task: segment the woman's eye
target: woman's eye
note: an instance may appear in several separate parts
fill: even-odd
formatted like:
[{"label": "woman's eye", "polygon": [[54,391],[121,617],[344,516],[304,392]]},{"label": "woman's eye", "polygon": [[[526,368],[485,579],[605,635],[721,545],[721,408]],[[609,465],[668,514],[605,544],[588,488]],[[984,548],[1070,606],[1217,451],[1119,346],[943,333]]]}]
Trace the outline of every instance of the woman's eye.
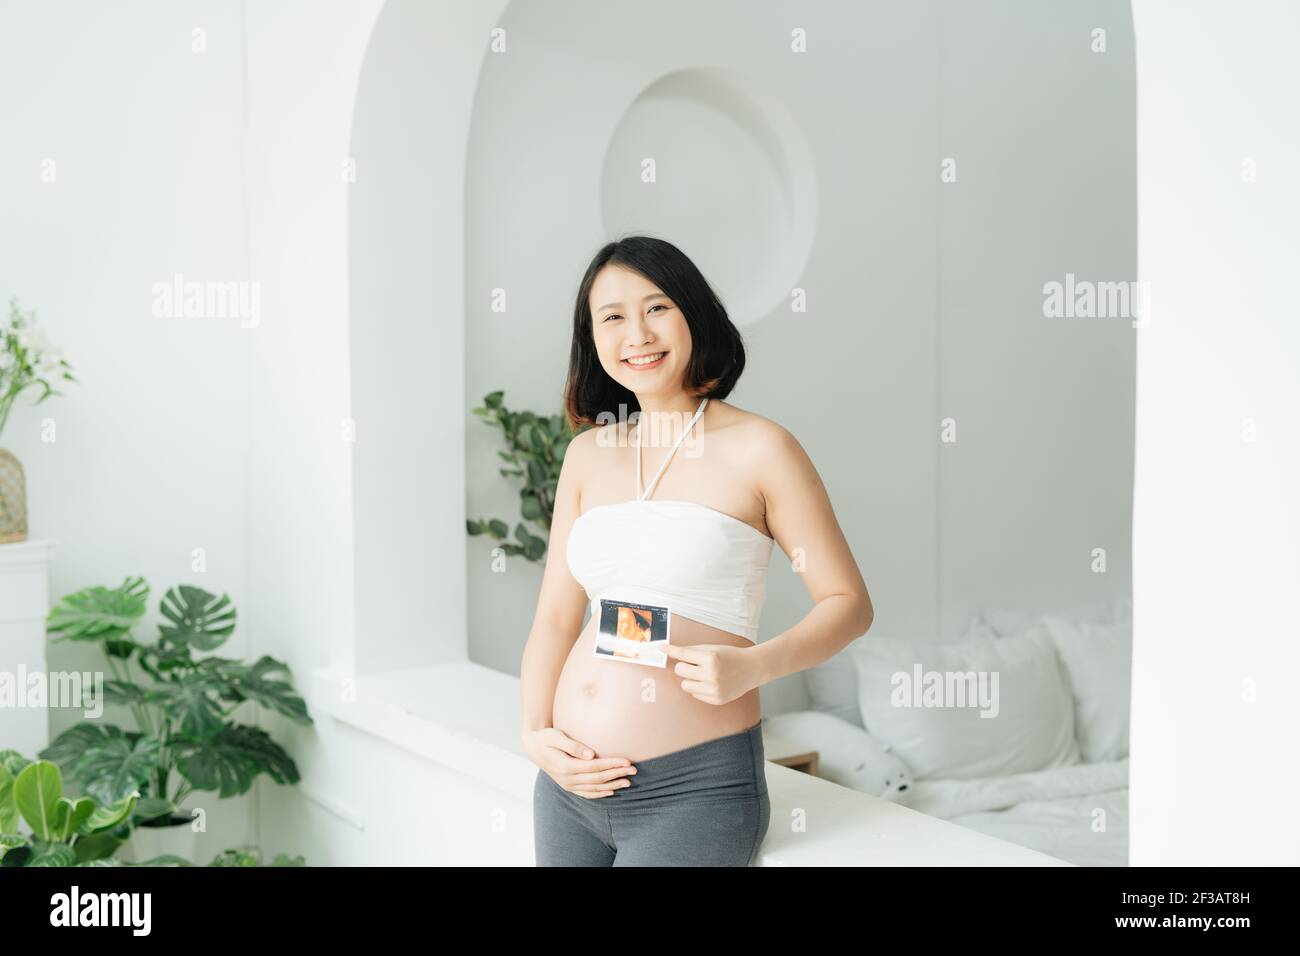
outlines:
[{"label": "woman's eye", "polygon": [[[621,315],[617,314],[611,314],[604,317],[601,322],[605,322],[614,319],[621,318]],[[655,304],[647,311],[652,312],[656,309],[667,309],[668,307],[663,304]]]}]

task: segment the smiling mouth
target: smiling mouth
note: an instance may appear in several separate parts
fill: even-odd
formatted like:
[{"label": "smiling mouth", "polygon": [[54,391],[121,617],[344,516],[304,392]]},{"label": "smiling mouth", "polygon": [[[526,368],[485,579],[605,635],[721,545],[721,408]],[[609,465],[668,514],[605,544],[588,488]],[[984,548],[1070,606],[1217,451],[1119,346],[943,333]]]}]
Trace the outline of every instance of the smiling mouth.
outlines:
[{"label": "smiling mouth", "polygon": [[660,364],[668,352],[664,351],[643,356],[639,356],[621,360],[623,364],[627,365],[631,368],[636,369],[645,369],[655,367]]}]

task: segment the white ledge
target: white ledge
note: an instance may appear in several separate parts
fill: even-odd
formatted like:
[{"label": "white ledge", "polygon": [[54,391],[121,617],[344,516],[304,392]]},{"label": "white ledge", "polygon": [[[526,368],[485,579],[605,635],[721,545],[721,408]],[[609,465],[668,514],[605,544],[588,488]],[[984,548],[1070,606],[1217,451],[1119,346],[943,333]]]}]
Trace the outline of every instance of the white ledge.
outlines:
[{"label": "white ledge", "polygon": [[59,541],[55,539],[31,539],[20,542],[0,543],[0,568],[9,569],[43,569],[53,561]]},{"label": "white ledge", "polygon": [[[537,768],[524,752],[520,735],[520,689],[518,679],[469,661],[456,664],[350,678],[327,669],[313,672],[313,708],[446,767],[480,780],[530,805]],[[772,818],[756,866],[907,866],[920,865],[1071,866],[1067,862],[768,761],[766,771]],[[790,824],[796,818],[807,822],[801,833]]]}]

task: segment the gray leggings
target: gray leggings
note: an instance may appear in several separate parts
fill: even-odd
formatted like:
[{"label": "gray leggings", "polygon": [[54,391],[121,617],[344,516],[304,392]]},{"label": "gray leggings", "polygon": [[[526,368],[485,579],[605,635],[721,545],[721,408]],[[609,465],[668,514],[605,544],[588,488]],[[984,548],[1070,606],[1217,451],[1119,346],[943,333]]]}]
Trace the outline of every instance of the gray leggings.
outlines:
[{"label": "gray leggings", "polygon": [[752,866],[768,828],[770,811],[760,722],[745,730],[645,760],[632,762],[638,773],[626,777],[632,784],[600,799],[583,797],[559,786],[549,775],[539,769],[534,788],[534,839],[537,866]]}]

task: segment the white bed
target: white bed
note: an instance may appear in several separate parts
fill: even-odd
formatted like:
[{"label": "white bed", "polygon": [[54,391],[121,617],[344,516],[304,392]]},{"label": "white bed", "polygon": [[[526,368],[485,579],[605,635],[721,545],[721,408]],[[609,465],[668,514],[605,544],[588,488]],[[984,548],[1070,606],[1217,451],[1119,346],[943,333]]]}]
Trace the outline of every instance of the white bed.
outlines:
[{"label": "white bed", "polygon": [[912,799],[903,802],[909,807],[1082,866],[1127,866],[1128,830],[1128,759],[1113,762],[1056,768],[1011,777],[948,781],[944,780],[916,782]]},{"label": "white bed", "polygon": [[[812,709],[764,717],[769,731],[819,751],[819,774],[834,782],[875,794],[917,810],[1082,866],[1124,866],[1128,864],[1128,701],[1131,667],[1131,604],[1121,602],[1057,615],[1021,615],[999,612],[977,616],[958,641],[922,642],[866,636],[827,663],[803,673]],[[1000,672],[1003,682],[996,719],[982,722],[972,707],[940,706],[918,711],[887,702],[879,680],[905,672],[904,661],[914,661],[938,673]]]}]

